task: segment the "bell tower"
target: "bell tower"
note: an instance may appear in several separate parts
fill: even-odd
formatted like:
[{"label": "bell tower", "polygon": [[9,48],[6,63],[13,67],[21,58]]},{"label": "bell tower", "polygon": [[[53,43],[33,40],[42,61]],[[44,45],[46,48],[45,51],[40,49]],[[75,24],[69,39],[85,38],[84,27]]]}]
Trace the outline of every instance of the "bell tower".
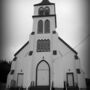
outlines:
[{"label": "bell tower", "polygon": [[[34,43],[33,44],[33,51],[32,70],[33,74],[32,72],[32,82],[33,80],[36,86],[41,85],[39,86],[45,85],[50,86],[52,81],[51,82],[52,78],[52,74],[51,73],[53,72],[52,65],[52,59],[53,43],[53,32],[55,35],[56,31],[55,33],[56,24],[56,20],[55,5],[54,3],[49,2],[49,0],[43,0],[41,3],[37,4],[34,5],[34,15],[32,16],[33,18],[33,32],[31,34],[33,35],[34,33],[33,39]],[[44,71],[41,70],[44,69]],[[39,66],[40,64],[40,68]],[[31,37],[30,38],[31,40]]]},{"label": "bell tower", "polygon": [[37,4],[34,5],[34,15],[32,16],[33,18],[33,30],[32,35],[34,32],[35,36],[35,42],[37,42],[36,47],[37,47],[36,50],[38,52],[49,52],[51,49],[52,48],[48,45],[51,44],[52,36],[53,33],[55,33],[55,29],[57,25],[56,24],[56,17],[55,8],[55,4],[50,2],[48,1],[50,0],[43,0],[41,3]]}]

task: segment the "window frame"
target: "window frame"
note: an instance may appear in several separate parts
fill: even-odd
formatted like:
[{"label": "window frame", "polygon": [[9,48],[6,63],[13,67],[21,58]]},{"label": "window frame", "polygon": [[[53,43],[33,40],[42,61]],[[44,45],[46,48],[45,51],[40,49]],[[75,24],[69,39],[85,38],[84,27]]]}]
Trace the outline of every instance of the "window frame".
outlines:
[{"label": "window frame", "polygon": [[50,20],[46,19],[44,25],[44,33],[46,34],[50,33]]},{"label": "window frame", "polygon": [[38,11],[38,14],[42,16],[43,14],[44,16],[44,8],[42,7],[40,7]]},{"label": "window frame", "polygon": [[[74,73],[72,72],[68,72],[67,74],[66,72],[67,83],[67,87],[73,87],[74,87]],[[73,85],[71,86],[69,84],[68,76],[71,75],[72,75],[73,84],[72,82]]]},{"label": "window frame", "polygon": [[43,20],[39,20],[38,23],[38,28],[37,32],[38,34],[42,34],[43,32]]},{"label": "window frame", "polygon": [[46,15],[50,15],[50,9],[47,5],[45,8],[45,12],[44,10],[45,14]]},{"label": "window frame", "polygon": [[42,39],[40,40],[41,39],[37,40],[37,52],[50,52],[50,40],[48,39]]}]

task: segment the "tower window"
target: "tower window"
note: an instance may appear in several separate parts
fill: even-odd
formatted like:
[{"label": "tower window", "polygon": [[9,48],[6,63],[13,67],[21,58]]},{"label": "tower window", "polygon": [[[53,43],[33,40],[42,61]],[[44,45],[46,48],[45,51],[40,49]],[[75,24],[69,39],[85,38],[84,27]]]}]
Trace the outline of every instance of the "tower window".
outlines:
[{"label": "tower window", "polygon": [[38,11],[39,15],[44,15],[44,9],[45,8],[41,7],[39,9],[39,13]]},{"label": "tower window", "polygon": [[50,13],[50,8],[49,7],[45,7],[45,15],[49,15]]},{"label": "tower window", "polygon": [[51,21],[47,20],[45,22],[45,33],[50,33],[50,22]]},{"label": "tower window", "polygon": [[41,19],[38,23],[38,34],[43,33],[43,21]]},{"label": "tower window", "polygon": [[48,39],[44,39],[46,40],[38,40],[37,43],[37,52],[49,52],[50,50],[50,40]]}]

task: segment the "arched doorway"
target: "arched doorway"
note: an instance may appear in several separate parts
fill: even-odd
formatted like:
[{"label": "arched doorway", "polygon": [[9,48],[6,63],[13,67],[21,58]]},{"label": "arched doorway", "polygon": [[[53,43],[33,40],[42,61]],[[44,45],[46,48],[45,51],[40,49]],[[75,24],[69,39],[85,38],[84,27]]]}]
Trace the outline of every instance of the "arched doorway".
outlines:
[{"label": "arched doorway", "polygon": [[40,61],[37,65],[36,70],[36,86],[49,86],[50,84],[50,67],[48,63],[49,62],[47,62],[44,60]]}]

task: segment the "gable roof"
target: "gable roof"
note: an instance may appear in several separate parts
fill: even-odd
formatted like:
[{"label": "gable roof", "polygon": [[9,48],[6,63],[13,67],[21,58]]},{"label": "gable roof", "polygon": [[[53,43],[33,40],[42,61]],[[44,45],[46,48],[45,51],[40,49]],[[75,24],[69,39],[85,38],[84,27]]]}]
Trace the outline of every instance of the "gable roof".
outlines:
[{"label": "gable roof", "polygon": [[27,41],[16,53],[13,55],[15,56],[25,47],[29,44],[29,41]]},{"label": "gable roof", "polygon": [[58,37],[58,39],[62,42],[71,50],[76,54],[78,54],[72,47],[65,42],[62,38]]},{"label": "gable roof", "polygon": [[[59,36],[58,39],[62,42],[71,50],[76,54],[78,53],[69,45],[61,38]],[[28,41],[15,53],[14,56],[15,56],[25,47],[29,44],[29,41]]]}]

